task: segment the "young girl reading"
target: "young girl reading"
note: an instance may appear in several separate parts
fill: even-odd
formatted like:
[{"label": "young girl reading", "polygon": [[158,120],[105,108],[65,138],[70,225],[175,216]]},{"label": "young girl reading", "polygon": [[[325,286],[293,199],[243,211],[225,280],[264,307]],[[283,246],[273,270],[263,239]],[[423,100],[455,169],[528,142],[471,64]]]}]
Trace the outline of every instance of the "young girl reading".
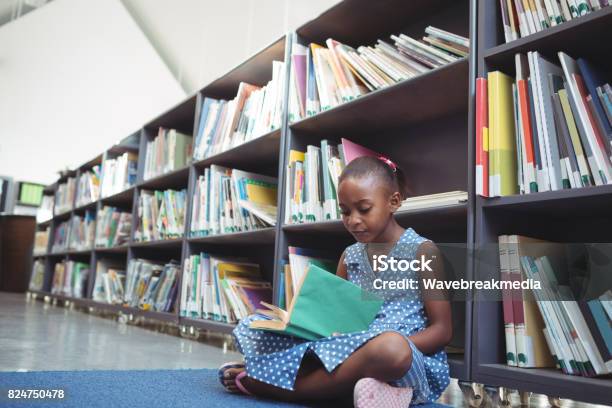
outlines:
[{"label": "young girl reading", "polygon": [[[291,401],[342,399],[353,394],[355,407],[401,407],[437,400],[449,383],[449,368],[443,347],[450,342],[452,331],[450,304],[441,293],[432,293],[420,288],[415,291],[390,290],[377,292],[385,302],[366,331],[340,334],[314,341],[249,328],[250,322],[263,317],[252,315],[242,320],[234,331],[239,350],[245,357],[245,363],[227,363],[219,369],[220,381],[230,391]],[[443,280],[443,263],[441,254],[434,243],[418,235],[412,228],[404,229],[396,221],[392,213],[398,210],[407,192],[403,172],[388,158],[360,157],[350,162],[339,177],[338,199],[344,225],[357,241],[343,252],[337,268],[337,275],[358,285],[370,292],[383,281],[411,279],[417,282],[426,274]],[[399,260],[429,260],[426,272],[410,270],[374,270],[372,259],[382,255]]]}]

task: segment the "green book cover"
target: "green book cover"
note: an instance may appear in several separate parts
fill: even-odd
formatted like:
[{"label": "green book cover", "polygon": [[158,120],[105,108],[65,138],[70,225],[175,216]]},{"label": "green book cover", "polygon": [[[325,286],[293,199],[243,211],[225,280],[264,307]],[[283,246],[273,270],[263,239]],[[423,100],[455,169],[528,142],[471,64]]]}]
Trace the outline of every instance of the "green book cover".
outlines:
[{"label": "green book cover", "polygon": [[360,287],[315,265],[311,264],[287,311],[271,306],[272,311],[277,317],[270,320],[258,320],[251,323],[251,328],[262,329],[295,336],[309,340],[313,340],[330,336],[334,333],[351,333],[366,330],[383,304],[382,300],[366,292]]}]

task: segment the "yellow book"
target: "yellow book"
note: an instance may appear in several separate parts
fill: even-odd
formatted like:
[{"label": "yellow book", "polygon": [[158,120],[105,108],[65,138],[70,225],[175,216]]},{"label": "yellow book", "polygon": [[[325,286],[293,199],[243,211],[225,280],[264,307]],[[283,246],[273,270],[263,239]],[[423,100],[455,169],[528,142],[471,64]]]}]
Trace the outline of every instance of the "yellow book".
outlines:
[{"label": "yellow book", "polygon": [[498,71],[488,73],[489,113],[489,167],[491,196],[506,196],[518,193],[517,176],[516,150],[515,127],[513,112],[513,95],[512,90],[513,78]]}]

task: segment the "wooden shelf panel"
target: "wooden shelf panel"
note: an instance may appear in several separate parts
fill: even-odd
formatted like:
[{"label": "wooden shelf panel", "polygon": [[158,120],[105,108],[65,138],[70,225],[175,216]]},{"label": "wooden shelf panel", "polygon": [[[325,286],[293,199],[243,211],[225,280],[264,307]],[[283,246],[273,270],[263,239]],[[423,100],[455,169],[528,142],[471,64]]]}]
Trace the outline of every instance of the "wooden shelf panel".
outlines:
[{"label": "wooden shelf panel", "polygon": [[[397,0],[376,0],[378,1],[340,2],[313,20],[298,28],[297,33],[310,41],[324,41],[328,38],[332,38],[352,46],[368,45],[380,38],[384,39],[391,34],[395,34],[403,30],[407,25],[427,21],[429,16],[460,3],[455,0],[413,0],[409,1]],[[467,28],[467,20],[461,23]],[[462,36],[464,33],[458,32]]]},{"label": "wooden shelf panel", "polygon": [[486,199],[480,198],[478,200],[479,205],[486,209],[504,209],[523,212],[528,212],[532,214],[540,214],[550,216],[565,216],[572,214],[578,217],[592,217],[602,215],[612,216],[612,185],[605,185],[603,186],[587,187],[576,189],[570,189],[529,194]]},{"label": "wooden shelf panel", "polygon": [[[416,232],[425,236],[429,237],[428,232],[435,231],[438,233],[442,230],[446,229],[456,231],[461,231],[458,235],[462,237],[460,242],[466,241],[465,232],[467,221],[467,203],[448,206],[431,208],[399,212],[395,214],[396,219],[403,227],[412,227]],[[331,220],[319,222],[298,224],[285,224],[281,227],[285,232],[298,233],[333,235],[349,238],[350,234],[344,226],[341,220]]]},{"label": "wooden shelf panel", "polygon": [[127,253],[128,248],[129,244],[124,244],[124,245],[113,247],[105,248],[101,247],[97,247],[93,250],[97,253],[106,254],[104,253],[118,254]]},{"label": "wooden shelf panel", "polygon": [[83,214],[88,210],[95,210],[97,205],[98,200],[97,202],[97,200],[77,207],[75,207],[73,211],[76,213],[79,213],[79,215]]},{"label": "wooden shelf panel", "polygon": [[272,78],[272,60],[284,61],[285,57],[285,37],[283,36],[228,72],[203,88],[201,92],[204,96],[232,100],[236,95],[240,82],[246,82],[254,85],[261,86],[266,85]]},{"label": "wooden shelf panel", "polygon": [[135,248],[180,248],[183,242],[183,238],[176,238],[172,239],[160,240],[149,241],[145,241],[139,242],[135,241],[129,244],[130,247]]},{"label": "wooden shelf panel", "polygon": [[191,243],[213,244],[244,245],[248,244],[255,245],[263,245],[274,244],[275,241],[276,231],[274,227],[273,227],[250,231],[205,236],[201,237],[192,237],[187,239]]},{"label": "wooden shelf panel", "polygon": [[189,172],[189,165],[188,165],[168,173],[162,174],[141,182],[137,185],[140,189],[153,190],[158,190],[175,189],[179,190],[187,187]]},{"label": "wooden shelf panel", "polygon": [[[152,136],[157,136],[158,127],[162,127],[170,129],[175,129],[182,133],[189,135],[193,135],[194,120],[196,104],[196,94],[193,94],[178,103],[143,126]],[[144,152],[142,152],[141,156],[138,160],[144,160]]]},{"label": "wooden shelf panel", "polygon": [[[555,61],[557,51],[562,51],[575,58],[582,57],[588,57],[609,68],[612,61],[602,42],[606,42],[604,33],[612,24],[612,7],[606,7],[600,10],[587,15],[514,41],[496,46],[485,50],[483,54],[484,60],[490,69],[504,69],[509,73],[514,73],[514,54],[519,53],[525,53],[529,51],[539,51]],[[500,7],[497,2],[494,7]]]},{"label": "wooden shelf panel", "polygon": [[[278,129],[251,140],[243,144],[228,150],[203,159],[195,163],[195,167],[201,170],[213,164],[249,171],[261,172],[262,168],[278,167],[280,149],[281,131]],[[274,174],[275,178],[278,175]]]},{"label": "wooden shelf panel", "polygon": [[356,99],[290,125],[292,131],[311,134],[328,135],[340,134],[344,135],[369,133],[406,127],[440,118],[451,114],[468,110],[468,59],[464,59],[433,70],[419,76],[367,94]]},{"label": "wooden shelf panel", "polygon": [[566,375],[559,370],[534,368],[526,369],[499,364],[484,364],[475,368],[474,380],[490,385],[497,385],[515,389],[519,389],[554,396],[582,401],[586,399],[591,403],[610,404],[610,397],[612,393],[612,378],[590,378]]},{"label": "wooden shelf panel", "polygon": [[122,207],[120,206],[131,206],[133,201],[133,196],[135,188],[134,187],[130,187],[125,190],[120,192],[100,199],[102,205]]},{"label": "wooden shelf panel", "polygon": [[213,331],[223,333],[230,334],[236,326],[235,324],[226,323],[222,322],[204,319],[194,319],[190,318],[180,317],[179,320],[179,324],[187,326],[192,326],[201,329]]}]

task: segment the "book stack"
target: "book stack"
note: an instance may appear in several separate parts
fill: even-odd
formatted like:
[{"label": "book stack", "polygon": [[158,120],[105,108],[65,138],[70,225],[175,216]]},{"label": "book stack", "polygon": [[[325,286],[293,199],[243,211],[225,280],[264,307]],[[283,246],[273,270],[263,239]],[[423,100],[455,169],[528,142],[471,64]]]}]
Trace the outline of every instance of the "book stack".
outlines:
[{"label": "book stack", "polygon": [[205,253],[189,256],[184,266],[181,294],[180,315],[185,317],[214,320],[233,323],[253,313],[260,305],[260,301],[271,303],[272,297],[272,291],[271,284],[262,279],[259,265],[242,260],[217,257]]},{"label": "book stack", "polygon": [[45,254],[47,251],[49,237],[50,231],[50,227],[48,227],[43,231],[36,231],[35,236],[34,251],[34,255],[38,255]]},{"label": "book stack", "polygon": [[184,235],[187,190],[174,191],[176,190],[154,191],[141,190],[138,200],[138,221],[135,236],[135,240],[139,242],[160,240],[178,238]]},{"label": "book stack", "polygon": [[103,248],[108,248],[120,246],[126,244],[130,239],[132,220],[132,214],[129,212],[124,212],[114,207],[104,206],[99,210],[97,217],[97,223],[95,243],[96,247]]},{"label": "book stack", "polygon": [[248,231],[275,225],[277,210],[277,180],[276,178],[215,165],[204,170],[204,174],[196,181],[193,198],[193,205],[191,225],[191,236],[199,236]]},{"label": "book stack", "polygon": [[50,220],[53,216],[54,196],[48,195],[43,195],[41,203],[37,211],[36,218],[37,223],[41,223]]},{"label": "book stack", "polygon": [[104,259],[98,261],[96,267],[96,277],[92,297],[94,301],[102,302],[112,304],[123,304],[124,300],[124,289],[126,276],[125,271],[120,264],[115,261]]},{"label": "book stack", "polygon": [[70,229],[70,220],[60,223],[55,229],[52,247],[52,252],[56,253],[66,251],[68,248]]},{"label": "book stack", "polygon": [[89,265],[81,262],[69,261],[63,261],[55,264],[51,293],[64,296],[79,298],[86,297],[87,278],[89,274]]},{"label": "book stack", "polygon": [[75,206],[78,207],[83,206],[98,200],[100,193],[100,176],[101,166],[97,165],[90,170],[86,171],[79,176],[77,190],[76,201]]},{"label": "book stack", "polygon": [[[584,293],[584,288],[576,287],[575,281],[581,286],[586,282],[575,279],[575,271],[568,273],[569,268],[575,267],[577,259],[589,265],[590,249],[586,247],[586,255],[569,246],[517,235],[498,236],[501,280],[522,282],[529,279],[540,282],[541,289],[511,289],[503,292],[503,311],[508,365],[530,368],[537,367],[557,367],[566,374],[591,377],[610,374],[612,370],[612,330],[610,326],[612,315],[611,291],[600,293],[606,289],[596,288],[599,295],[588,300]],[[601,256],[601,251],[597,248],[595,257]],[[590,279],[597,279],[590,270]],[[574,294],[582,292],[580,299]],[[600,270],[604,274],[608,271]]]},{"label": "book stack", "polygon": [[178,263],[174,261],[164,264],[160,264],[141,259],[134,259],[129,262],[125,282],[125,293],[124,302],[127,306],[139,308],[145,310],[151,310],[161,312],[172,312],[177,293],[178,281],[180,271],[180,267]]},{"label": "book stack", "polygon": [[55,195],[54,211],[54,215],[58,215],[66,212],[71,210],[72,208],[75,197],[76,183],[76,179],[73,177],[69,177],[67,181],[58,185]]},{"label": "book stack", "polygon": [[505,39],[506,43],[564,23],[601,9],[610,5],[609,0],[500,0],[500,7]]},{"label": "book stack", "polygon": [[157,135],[153,140],[147,141],[145,158],[144,177],[145,180],[185,167],[190,161],[192,153],[192,137],[181,133],[174,129],[168,129],[160,127]]},{"label": "book stack", "polygon": [[42,291],[44,284],[45,266],[45,262],[40,259],[36,259],[33,263],[32,272],[29,285],[29,290],[38,291]]},{"label": "book stack", "polygon": [[273,69],[272,80],[266,85],[261,87],[243,82],[240,83],[236,97],[230,101],[206,97],[203,102],[198,124],[194,152],[194,158],[198,160],[217,154],[264,135],[280,127],[284,92],[284,84],[282,79],[284,74],[284,62],[273,61]]},{"label": "book stack", "polygon": [[68,249],[75,250],[85,250],[93,248],[95,232],[95,217],[94,212],[86,211],[84,216],[77,215],[73,215],[70,226]]},{"label": "book stack", "polygon": [[608,184],[612,183],[612,111],[610,85],[606,83],[603,74],[586,60],[581,58],[577,60],[562,52],[558,52],[558,61],[548,60],[536,51],[525,54],[516,54],[516,79],[498,71],[489,73],[487,78],[477,78],[476,158],[477,194],[488,197],[522,194]]},{"label": "book stack", "polygon": [[121,192],[136,184],[137,172],[137,153],[126,152],[115,158],[109,158],[105,160],[102,165],[101,194],[102,197],[108,197]]},{"label": "book stack", "polygon": [[326,47],[313,43],[308,46],[301,45],[297,41],[292,44],[289,105],[289,118],[290,122],[308,117],[359,97],[367,93],[422,74],[432,69],[440,67],[466,57],[469,53],[469,40],[458,35],[430,26],[425,29],[426,35],[420,41],[404,34],[392,35],[393,45],[380,39],[375,46],[361,46],[356,49],[332,39],[326,41]]}]

